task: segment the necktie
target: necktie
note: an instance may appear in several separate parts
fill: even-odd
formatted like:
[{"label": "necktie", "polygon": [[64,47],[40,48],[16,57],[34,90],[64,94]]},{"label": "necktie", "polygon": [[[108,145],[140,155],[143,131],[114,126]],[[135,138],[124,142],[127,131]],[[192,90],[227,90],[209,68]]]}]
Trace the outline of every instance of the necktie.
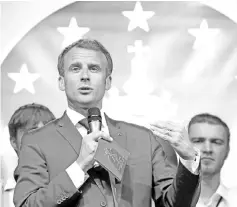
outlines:
[{"label": "necktie", "polygon": [[90,132],[89,127],[89,126],[87,118],[84,118],[78,122],[79,124],[87,129],[87,134],[89,134],[89,130]]}]

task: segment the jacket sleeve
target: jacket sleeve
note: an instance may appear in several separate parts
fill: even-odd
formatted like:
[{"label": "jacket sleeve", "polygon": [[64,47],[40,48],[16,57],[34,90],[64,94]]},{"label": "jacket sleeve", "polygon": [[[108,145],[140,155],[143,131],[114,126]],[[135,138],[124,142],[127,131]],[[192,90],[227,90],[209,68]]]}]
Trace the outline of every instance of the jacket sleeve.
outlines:
[{"label": "jacket sleeve", "polygon": [[49,173],[47,168],[47,164],[45,158],[37,144],[33,143],[31,144],[25,144],[22,148],[20,154],[19,161],[16,173],[15,177],[17,177],[17,182],[14,194],[14,203],[16,207],[24,206],[25,207],[45,207],[64,206],[64,204],[67,206],[75,202],[79,199],[80,195],[78,190],[73,183],[66,171],[63,171],[56,176],[50,180],[49,177]]},{"label": "jacket sleeve", "polygon": [[[151,132],[150,136],[152,149],[152,155],[153,177],[153,197],[156,206],[169,207],[192,207],[196,206],[200,193],[200,173],[198,175],[192,174],[189,170],[185,168],[180,161],[177,168],[168,158],[166,154],[165,154],[162,146],[153,134]],[[198,170],[200,171],[200,165]]]}]

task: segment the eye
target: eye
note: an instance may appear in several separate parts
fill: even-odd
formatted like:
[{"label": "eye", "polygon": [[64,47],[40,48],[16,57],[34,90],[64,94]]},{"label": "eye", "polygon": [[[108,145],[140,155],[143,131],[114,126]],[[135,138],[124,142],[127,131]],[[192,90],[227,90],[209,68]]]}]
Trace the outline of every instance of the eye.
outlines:
[{"label": "eye", "polygon": [[191,139],[191,142],[194,143],[202,143],[203,141],[203,140],[198,138],[195,138]]},{"label": "eye", "polygon": [[75,73],[75,72],[79,72],[81,68],[82,67],[78,64],[74,64],[70,65],[70,66],[68,70]]},{"label": "eye", "polygon": [[96,72],[100,70],[100,67],[98,66],[91,66],[90,69],[91,72]]},{"label": "eye", "polygon": [[78,66],[74,66],[70,68],[72,69],[71,70],[76,72],[77,71],[80,69]]},{"label": "eye", "polygon": [[221,140],[215,139],[217,140],[213,140],[213,143],[218,145],[222,145],[223,143],[223,141]]}]

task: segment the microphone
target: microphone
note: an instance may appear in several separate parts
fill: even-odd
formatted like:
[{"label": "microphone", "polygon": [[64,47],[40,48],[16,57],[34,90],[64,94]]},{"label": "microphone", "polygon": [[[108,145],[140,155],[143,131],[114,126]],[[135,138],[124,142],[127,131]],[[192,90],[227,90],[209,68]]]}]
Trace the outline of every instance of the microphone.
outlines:
[{"label": "microphone", "polygon": [[[102,121],[101,114],[99,108],[95,107],[88,109],[88,118],[89,132],[90,133],[94,131],[100,131],[102,126]],[[98,167],[100,166],[98,162],[95,162],[94,164],[94,168]]]},{"label": "microphone", "polygon": [[101,114],[99,108],[95,107],[88,109],[88,117],[89,133],[90,133],[94,131],[100,131],[102,126],[102,121]]}]

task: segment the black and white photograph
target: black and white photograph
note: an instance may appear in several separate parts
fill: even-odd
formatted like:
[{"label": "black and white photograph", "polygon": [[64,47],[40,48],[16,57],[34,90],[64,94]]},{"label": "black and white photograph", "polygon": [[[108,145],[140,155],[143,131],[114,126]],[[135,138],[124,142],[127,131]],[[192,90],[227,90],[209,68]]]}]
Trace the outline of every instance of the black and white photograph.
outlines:
[{"label": "black and white photograph", "polygon": [[237,207],[237,169],[236,165],[237,147],[237,0],[171,1],[74,1],[68,0],[42,1],[38,0],[14,1],[0,1],[0,30],[1,94],[0,151],[0,207],[164,207]]}]

